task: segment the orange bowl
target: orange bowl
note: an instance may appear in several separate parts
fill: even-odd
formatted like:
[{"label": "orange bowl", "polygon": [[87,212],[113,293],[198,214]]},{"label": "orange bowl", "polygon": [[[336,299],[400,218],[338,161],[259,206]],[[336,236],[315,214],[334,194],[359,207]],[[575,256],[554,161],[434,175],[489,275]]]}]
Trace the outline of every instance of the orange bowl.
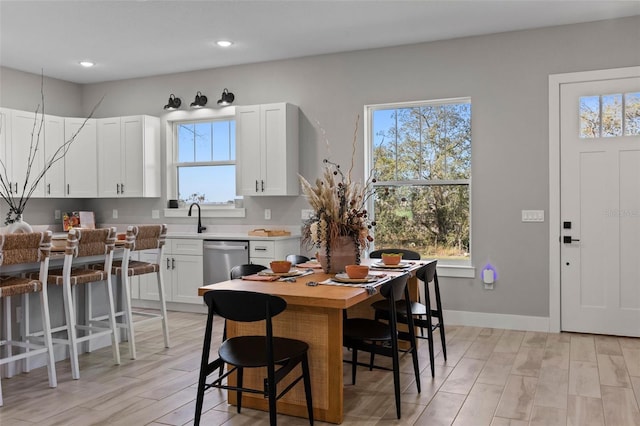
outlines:
[{"label": "orange bowl", "polygon": [[365,265],[346,265],[345,270],[348,277],[352,279],[362,279],[367,276],[369,271],[369,267]]},{"label": "orange bowl", "polygon": [[402,253],[383,253],[381,256],[382,262],[386,265],[398,265],[402,259]]},{"label": "orange bowl", "polygon": [[288,273],[291,267],[291,262],[284,260],[277,260],[275,261],[270,262],[270,266],[271,270],[275,273]]}]

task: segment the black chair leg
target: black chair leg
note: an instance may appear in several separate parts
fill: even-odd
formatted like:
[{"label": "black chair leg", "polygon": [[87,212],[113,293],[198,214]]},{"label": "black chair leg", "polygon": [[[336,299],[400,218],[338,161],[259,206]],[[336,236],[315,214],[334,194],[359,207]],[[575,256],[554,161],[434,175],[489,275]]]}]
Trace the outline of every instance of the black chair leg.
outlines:
[{"label": "black chair leg", "polygon": [[[243,386],[243,368],[238,367],[236,371],[237,371],[237,387],[240,388]],[[237,394],[237,413],[241,413],[242,401],[242,391],[238,389]]]},{"label": "black chair leg", "polygon": [[[224,320],[223,335],[222,340],[223,342],[226,341],[227,337],[227,324],[226,320]],[[222,363],[221,367],[220,365],[219,373],[218,377],[221,377],[223,375],[224,369],[224,363]]]},{"label": "black chair leg", "polygon": [[356,383],[357,360],[357,358],[358,350],[354,348],[352,350],[352,384],[355,385]]},{"label": "black chair leg", "polygon": [[443,355],[445,361],[447,360],[446,343],[444,326],[442,321],[442,317],[440,316],[439,322],[440,320],[439,331],[441,339],[441,340]]},{"label": "black chair leg", "polygon": [[306,398],[309,421],[310,425],[313,425],[314,420],[313,411],[312,397],[310,375],[310,369],[308,361],[308,356],[305,354],[302,361],[303,378]]},{"label": "black chair leg", "polygon": [[269,412],[270,426],[276,426],[277,424],[276,391],[276,385],[270,381],[268,381],[268,394],[267,399],[268,397]]},{"label": "black chair leg", "polygon": [[199,375],[194,421],[194,425],[198,426],[200,422],[202,408],[203,406],[204,395],[206,383],[207,373],[206,374],[209,362],[209,356],[211,341],[213,317],[210,313],[207,318],[206,328],[201,359],[201,365]]},{"label": "black chair leg", "polygon": [[401,412],[400,389],[399,364],[399,357],[397,345],[393,350],[393,354],[392,358],[393,362],[393,367],[394,387],[396,407],[397,417],[399,420],[401,417]]}]

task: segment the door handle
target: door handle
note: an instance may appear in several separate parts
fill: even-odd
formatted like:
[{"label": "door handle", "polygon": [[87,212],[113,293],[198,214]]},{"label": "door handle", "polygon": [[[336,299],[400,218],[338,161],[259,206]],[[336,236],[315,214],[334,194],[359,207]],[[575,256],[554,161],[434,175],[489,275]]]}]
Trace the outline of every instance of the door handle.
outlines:
[{"label": "door handle", "polygon": [[563,236],[563,243],[567,244],[571,244],[573,242],[577,242],[581,240],[579,239],[575,239],[570,236]]}]

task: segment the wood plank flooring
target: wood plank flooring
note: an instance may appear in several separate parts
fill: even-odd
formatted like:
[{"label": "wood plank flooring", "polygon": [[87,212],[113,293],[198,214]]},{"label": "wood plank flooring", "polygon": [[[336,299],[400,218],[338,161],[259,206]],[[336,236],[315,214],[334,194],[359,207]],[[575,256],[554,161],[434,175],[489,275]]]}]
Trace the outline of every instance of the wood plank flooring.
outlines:
[{"label": "wood plank flooring", "polygon": [[[436,377],[431,379],[426,343],[420,346],[422,392],[417,394],[410,357],[402,359],[402,420],[396,420],[391,372],[359,368],[357,385],[351,385],[349,365],[345,365],[345,425],[440,425],[471,426],[576,425],[640,426],[640,339],[565,333],[553,334],[470,327],[447,327],[448,361],[444,362],[436,336]],[[110,347],[81,356],[81,380],[72,381],[68,361],[57,362],[58,389],[48,389],[46,367],[2,381],[5,405],[0,410],[0,425],[182,425],[192,424],[205,315],[170,312],[172,348],[164,349],[159,322],[137,326],[138,360],[129,361],[127,343],[121,344],[122,366],[113,366]],[[224,392],[216,390],[206,393],[202,425],[268,425],[267,413],[244,408],[242,414],[236,414],[235,407],[227,406]],[[307,420],[279,415],[279,423],[285,425],[307,425]],[[221,341],[221,321],[215,321],[214,341]]]}]

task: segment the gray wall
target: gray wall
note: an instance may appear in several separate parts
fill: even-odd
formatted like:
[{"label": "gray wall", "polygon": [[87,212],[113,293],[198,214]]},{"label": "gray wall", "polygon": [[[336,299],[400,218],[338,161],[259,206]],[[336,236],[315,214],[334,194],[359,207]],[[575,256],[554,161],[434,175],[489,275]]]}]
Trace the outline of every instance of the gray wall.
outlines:
[{"label": "gray wall", "polygon": [[[106,96],[96,116],[144,114],[168,117],[162,108],[171,92],[188,104],[199,90],[208,96],[212,105],[225,87],[236,94],[236,106],[286,101],[300,106],[300,173],[311,179],[321,172],[321,159],[329,154],[316,122],[323,128],[329,140],[332,160],[346,164],[350,158],[351,142],[356,116],[360,115],[360,130],[363,126],[363,106],[369,104],[469,96],[472,100],[472,175],[472,249],[474,265],[479,269],[489,260],[497,269],[499,278],[494,291],[485,291],[479,279],[442,278],[443,298],[447,309],[467,311],[548,317],[549,292],[548,237],[549,223],[521,223],[521,209],[544,209],[548,214],[548,78],[550,74],[640,65],[640,16],[623,19],[516,32],[224,68],[83,86],[69,85],[67,101],[75,102],[80,91],[82,112],[86,114],[100,97]],[[204,224],[294,224],[300,222],[300,209],[307,207],[303,197],[246,198],[247,219],[209,219]],[[148,200],[101,200],[76,202],[97,212],[97,219],[112,223],[151,222],[151,208],[165,208],[166,199]],[[25,108],[23,90],[33,97],[33,84],[39,84],[39,78],[5,70],[2,74],[0,106]],[[47,221],[52,215],[51,201],[34,200],[33,204],[43,210],[42,218],[28,213],[27,218]],[[358,135],[357,175],[363,175],[363,130]],[[49,112],[65,115],[72,109],[67,105],[49,105]],[[271,208],[274,221],[263,221],[262,208]],[[120,219],[109,219],[112,208],[119,208]],[[182,219],[164,219],[170,223],[192,223]],[[22,87],[19,93],[15,87],[5,94],[6,85]],[[65,86],[47,80],[46,85]]]}]

